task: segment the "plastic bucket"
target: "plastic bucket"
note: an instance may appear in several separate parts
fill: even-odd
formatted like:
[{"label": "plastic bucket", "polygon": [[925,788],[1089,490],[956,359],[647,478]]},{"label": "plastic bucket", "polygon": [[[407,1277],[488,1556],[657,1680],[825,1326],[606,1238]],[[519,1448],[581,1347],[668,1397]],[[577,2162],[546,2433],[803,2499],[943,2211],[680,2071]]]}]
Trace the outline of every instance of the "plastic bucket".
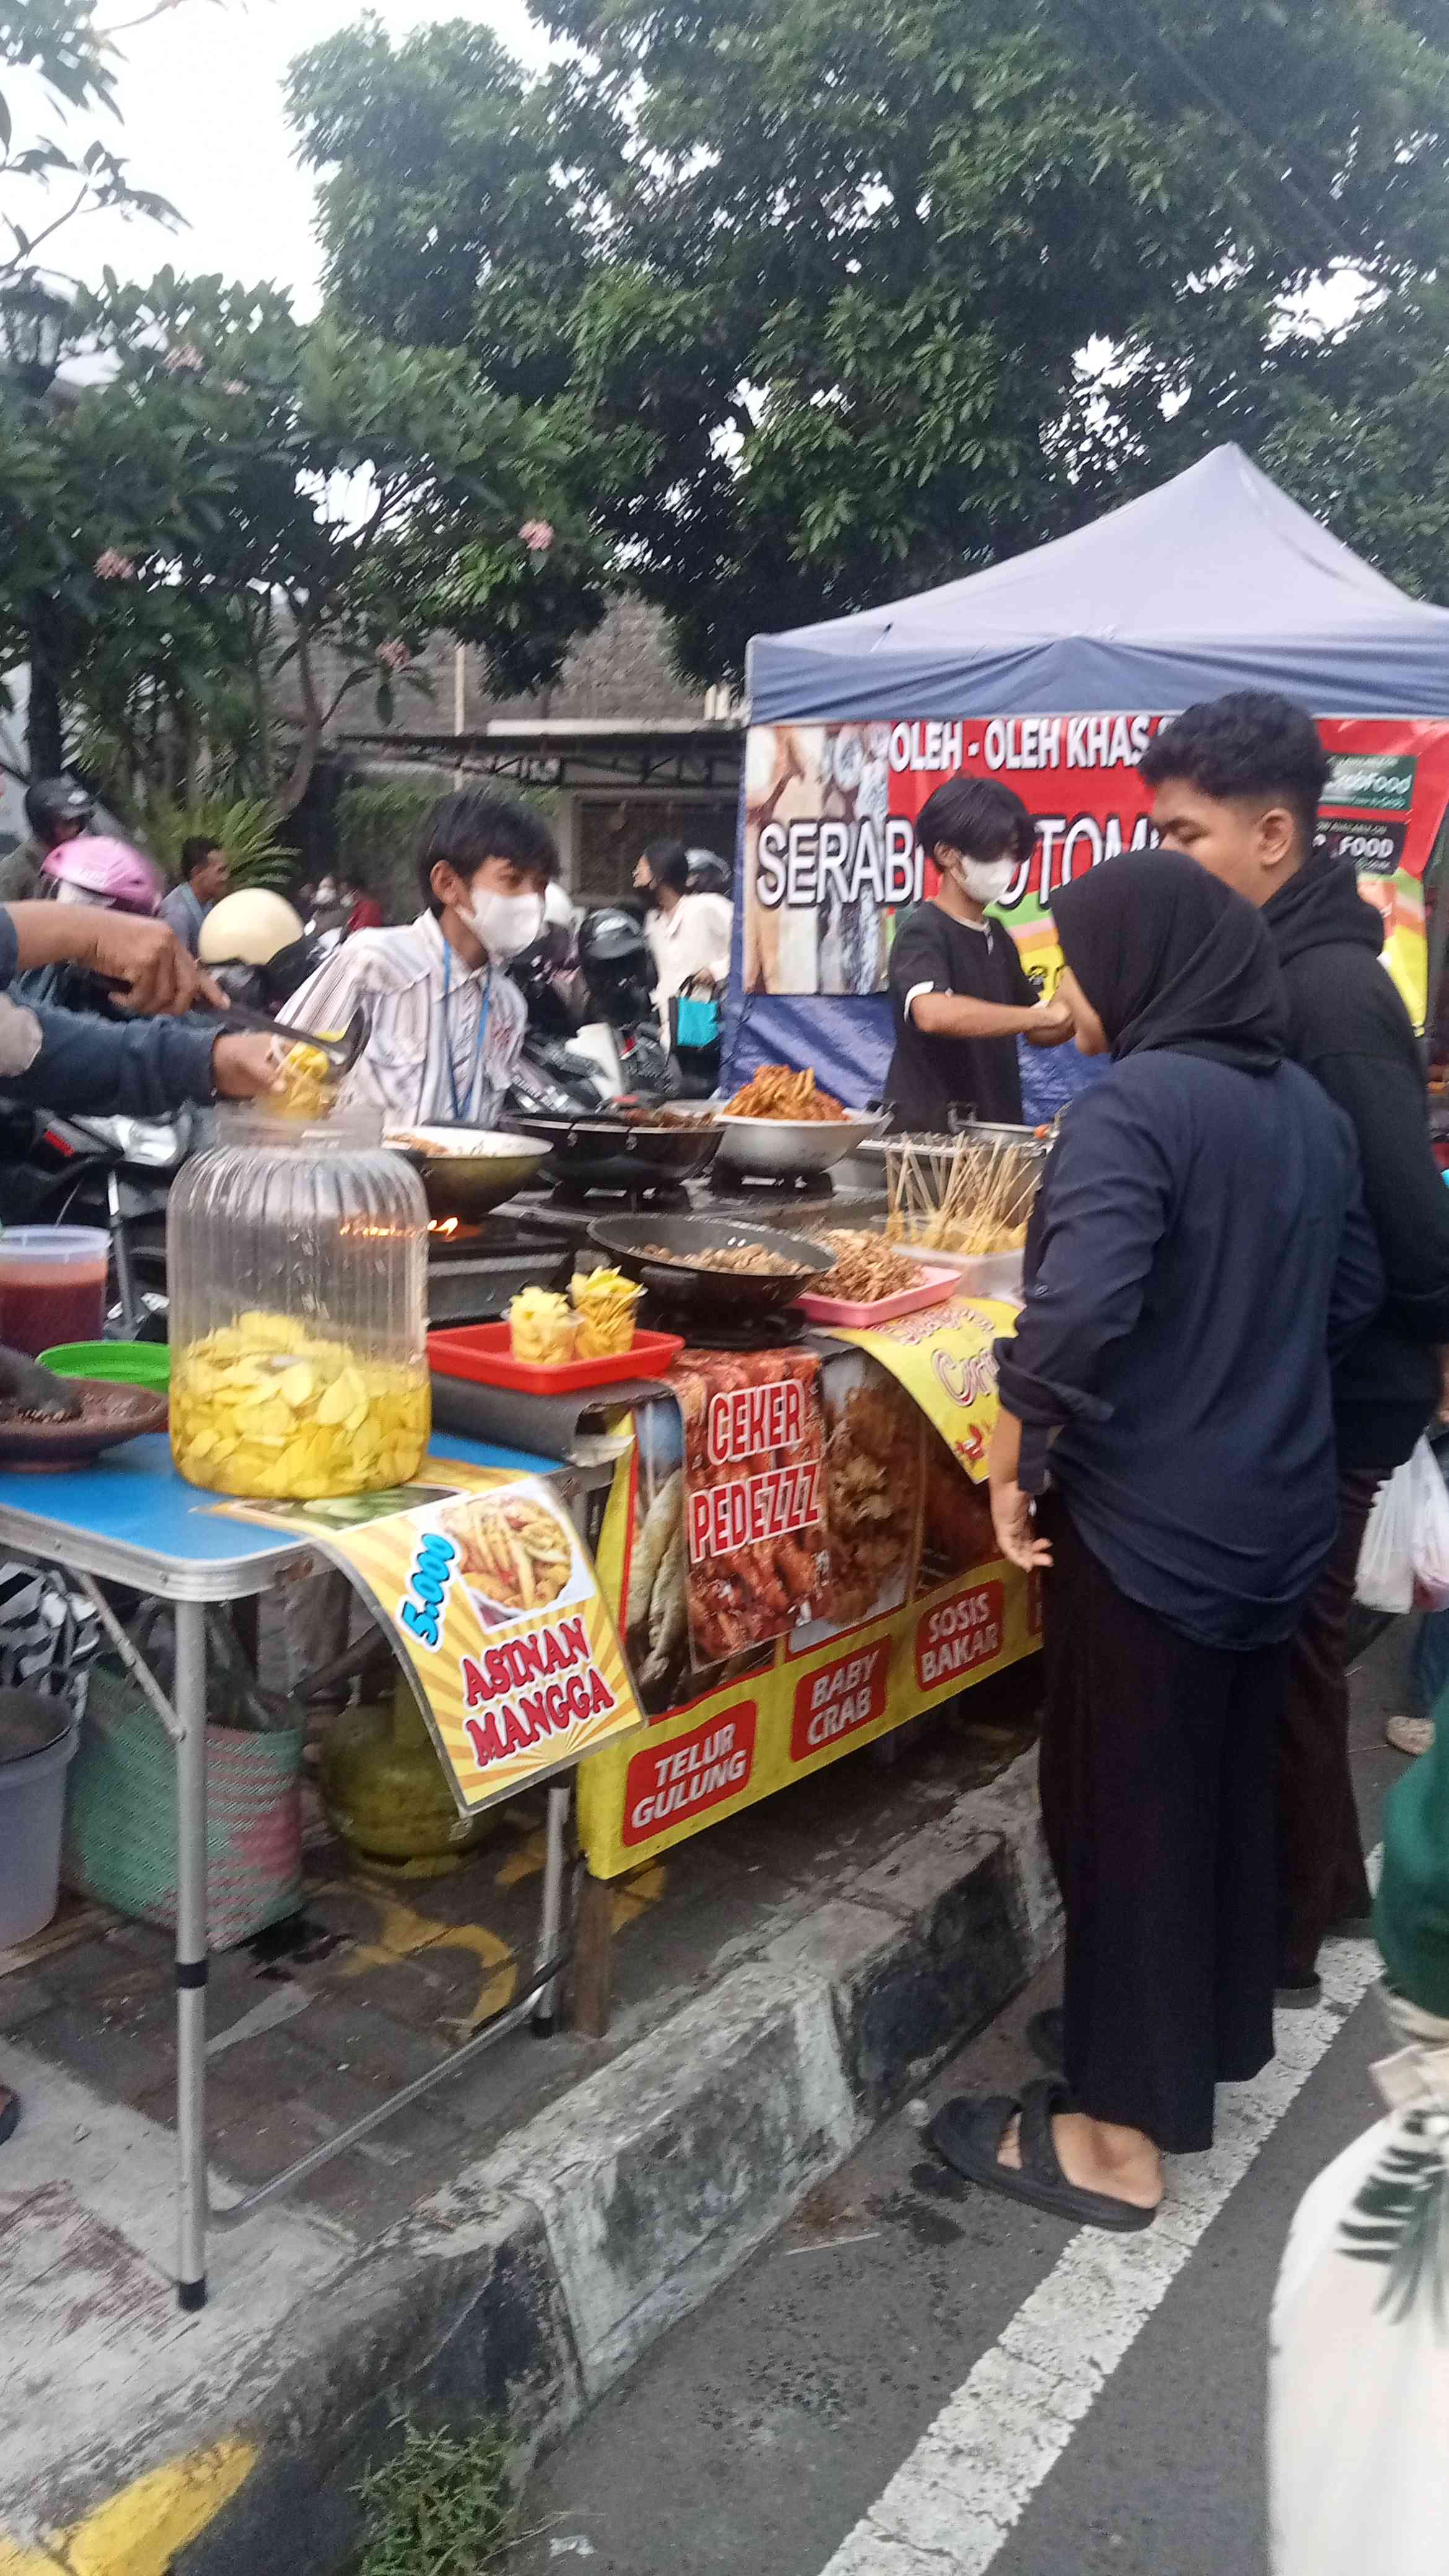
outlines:
[{"label": "plastic bucket", "polygon": [[59,1374],[164,1391],[169,1387],[170,1353],[168,1344],[134,1344],[97,1341],[65,1343],[41,1352],[41,1362]]},{"label": "plastic bucket", "polygon": [[33,1691],[0,1691],[0,1950],[30,1939],[50,1922],[56,1910],[67,1770],[77,1750],[79,1734],[63,1702]]}]

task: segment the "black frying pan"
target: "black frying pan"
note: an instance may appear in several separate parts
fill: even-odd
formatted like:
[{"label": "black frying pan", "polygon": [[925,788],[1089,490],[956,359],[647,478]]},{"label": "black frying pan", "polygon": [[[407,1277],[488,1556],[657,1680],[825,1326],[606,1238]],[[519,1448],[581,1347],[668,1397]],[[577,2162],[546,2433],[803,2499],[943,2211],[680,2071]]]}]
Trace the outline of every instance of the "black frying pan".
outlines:
[{"label": "black frying pan", "polygon": [[[752,1227],[723,1217],[645,1216],[599,1220],[590,1225],[590,1239],[631,1275],[640,1279],[674,1316],[735,1322],[785,1308],[803,1291],[810,1278],[833,1267],[837,1257],[820,1242],[771,1227]],[[719,1271],[691,1261],[690,1255],[709,1250],[730,1250],[758,1244],[797,1263],[790,1273]],[[658,1244],[678,1257],[668,1263],[650,1260],[642,1247]]]},{"label": "black frying pan", "polygon": [[659,1180],[680,1183],[703,1172],[715,1157],[723,1131],[716,1122],[704,1118],[687,1126],[647,1126],[606,1114],[559,1118],[509,1113],[508,1128],[547,1143],[553,1152],[553,1174],[576,1185],[618,1189]]}]

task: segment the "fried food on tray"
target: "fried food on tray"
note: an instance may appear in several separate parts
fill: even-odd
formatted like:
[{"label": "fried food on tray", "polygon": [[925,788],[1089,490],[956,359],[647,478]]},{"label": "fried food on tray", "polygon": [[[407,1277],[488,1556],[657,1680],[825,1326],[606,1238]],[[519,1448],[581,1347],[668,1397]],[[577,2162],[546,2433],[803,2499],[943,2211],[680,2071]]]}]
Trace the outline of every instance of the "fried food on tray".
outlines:
[{"label": "fried food on tray", "polygon": [[760,1245],[724,1249],[702,1249],[689,1252],[675,1252],[664,1246],[647,1244],[639,1247],[637,1257],[648,1261],[737,1274],[799,1277],[800,1263]]},{"label": "fried food on tray", "polygon": [[571,1539],[555,1515],[526,1495],[516,1494],[477,1497],[444,1513],[444,1525],[459,1547],[459,1568],[470,1587],[503,1608],[521,1612],[544,1606],[556,1599],[568,1580],[572,1559]]},{"label": "fried food on tray", "polygon": [[640,1285],[615,1268],[599,1268],[590,1273],[574,1273],[569,1290],[578,1320],[577,1358],[588,1359],[625,1353],[633,1346],[637,1303],[642,1293]]},{"label": "fried food on tray", "polygon": [[817,1088],[813,1069],[795,1072],[781,1065],[766,1065],[727,1103],[726,1115],[798,1122],[841,1121],[848,1115],[841,1103],[831,1095]]},{"label": "fried food on tray", "polygon": [[816,1238],[837,1255],[835,1268],[811,1280],[810,1294],[840,1301],[874,1303],[922,1285],[922,1268],[893,1249],[884,1239],[868,1232],[835,1228],[819,1230]]},{"label": "fried food on tray", "polygon": [[563,1364],[575,1358],[578,1320],[563,1295],[529,1286],[515,1294],[508,1309],[512,1358],[529,1365],[550,1366]]}]

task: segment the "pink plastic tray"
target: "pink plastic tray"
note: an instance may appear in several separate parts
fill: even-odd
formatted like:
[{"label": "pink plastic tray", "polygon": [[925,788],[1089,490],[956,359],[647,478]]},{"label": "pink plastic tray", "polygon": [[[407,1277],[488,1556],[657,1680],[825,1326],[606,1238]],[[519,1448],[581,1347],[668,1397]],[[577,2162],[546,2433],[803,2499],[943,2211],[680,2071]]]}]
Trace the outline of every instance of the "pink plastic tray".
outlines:
[{"label": "pink plastic tray", "polygon": [[922,1268],[920,1285],[873,1302],[848,1301],[804,1293],[793,1303],[814,1322],[864,1330],[946,1300],[961,1286],[956,1272],[941,1268]]}]

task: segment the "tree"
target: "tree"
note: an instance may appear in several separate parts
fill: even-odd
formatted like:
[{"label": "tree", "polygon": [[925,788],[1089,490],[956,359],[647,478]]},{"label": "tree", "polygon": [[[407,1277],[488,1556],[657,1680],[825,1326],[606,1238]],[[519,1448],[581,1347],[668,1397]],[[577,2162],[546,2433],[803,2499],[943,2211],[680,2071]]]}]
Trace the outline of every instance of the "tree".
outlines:
[{"label": "tree", "polygon": [[1312,324],[1314,289],[1346,268],[1362,281],[1364,320],[1433,272],[1449,246],[1449,9],[1418,0],[1038,0],[672,0],[541,0],[539,16],[572,55],[532,83],[479,30],[443,25],[393,45],[372,20],[300,58],[290,100],[305,155],[324,172],[323,227],[333,310],[397,337],[421,323],[468,355],[482,384],[569,428],[578,490],[642,590],[670,613],[684,666],[703,679],[740,668],[749,633],[848,609],[951,576],[1071,526],[1226,434],[1259,438],[1346,362]]},{"label": "tree", "polygon": [[[79,149],[45,134],[18,139],[8,97],[0,90],[0,287],[36,269],[38,253],[52,251],[56,236],[80,214],[109,209],[175,222],[175,210],[160,196],[132,185],[126,163],[98,137]],[[130,29],[185,5],[183,0],[144,0],[134,17],[109,27],[98,16],[94,0],[9,0],[0,18],[0,66],[34,74],[54,111],[63,118],[67,109],[114,116],[117,38]]]},{"label": "tree", "polygon": [[[424,635],[445,618],[464,637],[498,632],[530,680],[553,676],[568,639],[560,596],[583,618],[599,593],[597,551],[558,493],[559,445],[543,420],[482,392],[457,355],[401,348],[335,322],[302,325],[281,292],[180,279],[166,269],[146,288],[118,286],[77,306],[77,324],[110,372],[40,435],[0,415],[0,638],[19,636],[37,592],[47,597],[69,694],[121,764],[166,787],[198,784],[198,764],[230,771],[228,787],[265,795],[286,815],[304,795],[327,724],[346,698],[368,685],[384,722]],[[535,622],[526,613],[534,566],[545,607]],[[508,602],[494,605],[482,567]]]}]

